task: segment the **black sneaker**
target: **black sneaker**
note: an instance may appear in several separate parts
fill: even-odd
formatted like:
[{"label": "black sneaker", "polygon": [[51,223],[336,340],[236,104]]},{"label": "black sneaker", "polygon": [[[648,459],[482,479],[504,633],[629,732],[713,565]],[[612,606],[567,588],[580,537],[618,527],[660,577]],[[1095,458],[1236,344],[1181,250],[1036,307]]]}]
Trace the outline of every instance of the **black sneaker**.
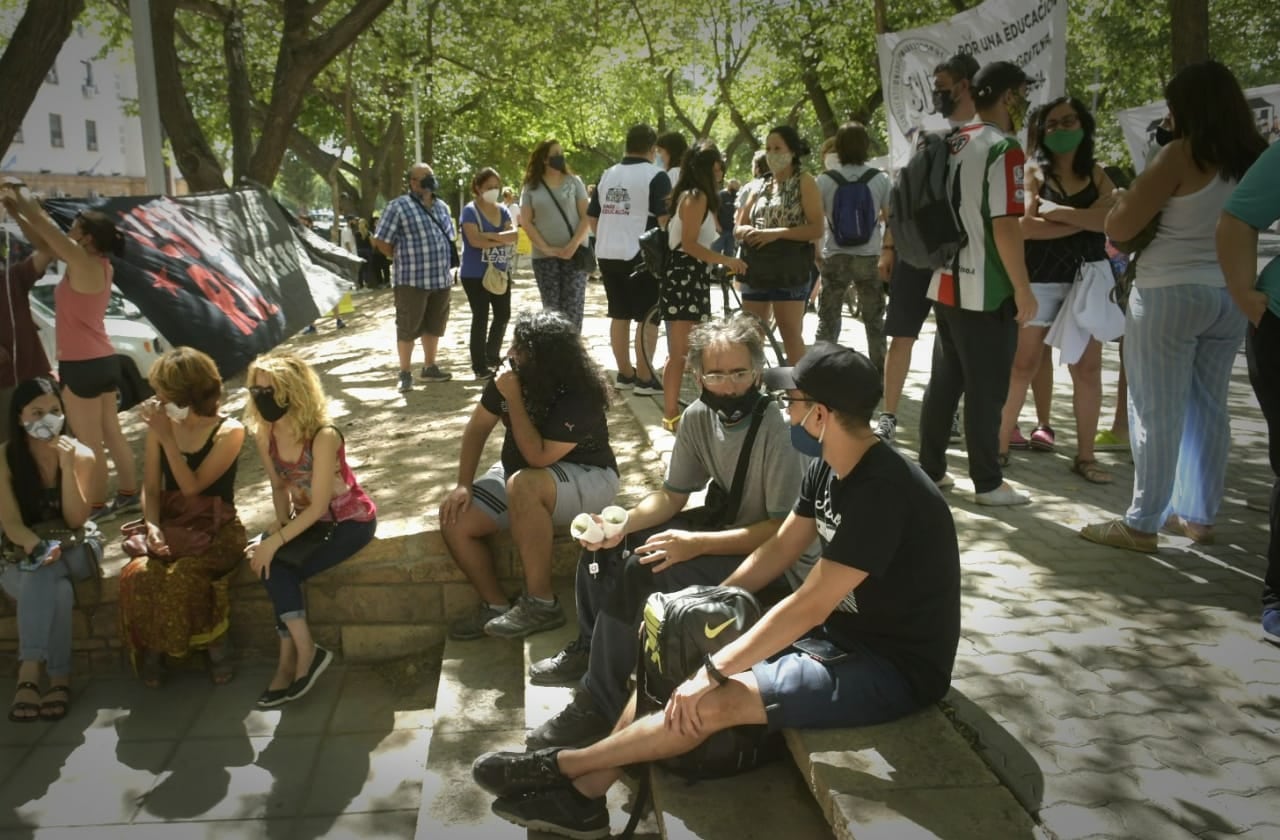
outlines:
[{"label": "black sneaker", "polygon": [[589,661],[589,647],[576,639],[554,656],[536,662],[530,666],[529,677],[532,684],[541,686],[574,684],[587,672]]},{"label": "black sneaker", "polygon": [[617,373],[615,387],[619,390],[631,390],[636,384],[636,376],[634,375],[626,376],[620,373]]},{"label": "black sneaker", "polygon": [[609,735],[614,724],[598,712],[590,695],[584,691],[576,691],[572,702],[561,711],[541,726],[530,732],[526,737],[526,747],[531,750],[553,748],[580,748],[593,744]]},{"label": "black sneaker", "polygon": [[560,772],[556,758],[559,749],[543,749],[530,752],[492,752],[481,755],[473,763],[473,778],[478,785],[488,792],[497,796],[517,796],[549,787],[564,786],[569,780]]},{"label": "black sneaker", "polygon": [[314,657],[308,672],[305,676],[294,681],[288,690],[287,699],[292,701],[300,698],[310,691],[320,676],[332,662],[333,654],[316,644]]},{"label": "black sneaker", "polygon": [[645,396],[659,395],[663,393],[663,387],[661,382],[655,377],[646,382],[641,382],[637,380],[634,389],[634,394]]},{"label": "black sneaker", "polygon": [[514,797],[501,797],[492,804],[494,814],[508,821],[531,830],[540,831],[580,840],[596,840],[610,836],[610,820],[605,798],[586,798],[571,786],[566,785]]}]

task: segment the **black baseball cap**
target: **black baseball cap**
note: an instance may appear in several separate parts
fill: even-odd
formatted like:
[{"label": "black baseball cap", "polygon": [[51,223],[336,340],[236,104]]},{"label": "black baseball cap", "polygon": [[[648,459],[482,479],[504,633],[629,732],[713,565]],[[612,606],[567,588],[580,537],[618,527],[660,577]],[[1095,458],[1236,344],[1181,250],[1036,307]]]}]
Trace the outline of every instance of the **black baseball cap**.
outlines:
[{"label": "black baseball cap", "polygon": [[844,414],[857,418],[869,419],[882,394],[881,376],[872,362],[862,353],[833,343],[819,342],[793,367],[769,368],[764,373],[764,380],[768,389],[773,391],[793,389],[803,391],[816,401]]},{"label": "black baseball cap", "polygon": [[990,98],[1029,83],[1031,80],[1019,65],[1007,61],[996,61],[984,65],[975,75],[972,82],[974,96],[980,98]]}]

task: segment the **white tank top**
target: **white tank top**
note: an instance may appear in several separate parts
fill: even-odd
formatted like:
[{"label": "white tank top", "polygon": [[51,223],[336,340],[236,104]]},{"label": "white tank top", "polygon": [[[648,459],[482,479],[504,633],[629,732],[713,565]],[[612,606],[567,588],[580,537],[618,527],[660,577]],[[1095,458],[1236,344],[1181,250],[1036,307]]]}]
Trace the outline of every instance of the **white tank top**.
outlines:
[{"label": "white tank top", "polygon": [[1236,186],[1236,181],[1215,176],[1204,188],[1192,194],[1170,197],[1162,209],[1156,238],[1140,256],[1137,264],[1135,284],[1138,288],[1155,288],[1184,285],[1226,286],[1217,257],[1215,237],[1217,222],[1227,200]]},{"label": "white tank top", "polygon": [[[698,243],[709,249],[719,236],[716,224],[715,214],[708,211],[704,216],[697,238]],[[671,215],[668,224],[669,247],[673,250],[679,250],[683,236],[683,224],[678,211]]]}]

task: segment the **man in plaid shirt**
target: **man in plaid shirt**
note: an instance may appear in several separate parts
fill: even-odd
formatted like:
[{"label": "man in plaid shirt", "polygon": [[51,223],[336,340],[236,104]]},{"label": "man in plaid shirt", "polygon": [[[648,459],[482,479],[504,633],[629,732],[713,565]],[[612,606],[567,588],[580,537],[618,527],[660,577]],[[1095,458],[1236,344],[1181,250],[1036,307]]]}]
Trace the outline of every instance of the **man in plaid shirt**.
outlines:
[{"label": "man in plaid shirt", "polygon": [[400,392],[412,391],[411,358],[415,340],[420,340],[425,358],[419,377],[428,382],[448,381],[452,376],[436,365],[437,346],[448,322],[452,282],[451,257],[454,251],[455,232],[447,204],[435,195],[438,184],[431,167],[425,163],[417,163],[409,170],[407,178],[408,192],[390,202],[384,210],[373,238],[374,247],[392,259]]}]

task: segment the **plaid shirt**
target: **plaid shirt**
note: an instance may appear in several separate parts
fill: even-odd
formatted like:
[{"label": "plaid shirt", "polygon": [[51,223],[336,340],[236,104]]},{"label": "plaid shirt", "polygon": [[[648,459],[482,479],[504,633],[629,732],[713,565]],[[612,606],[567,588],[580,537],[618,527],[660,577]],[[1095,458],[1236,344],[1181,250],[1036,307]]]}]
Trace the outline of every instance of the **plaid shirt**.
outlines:
[{"label": "plaid shirt", "polygon": [[[445,289],[452,285],[450,270],[451,241],[456,236],[447,204],[437,197],[430,208],[423,206],[414,194],[407,193],[387,203],[374,236],[394,246],[393,269],[393,284],[427,289]],[[427,218],[427,213],[431,214],[435,221]]]}]

